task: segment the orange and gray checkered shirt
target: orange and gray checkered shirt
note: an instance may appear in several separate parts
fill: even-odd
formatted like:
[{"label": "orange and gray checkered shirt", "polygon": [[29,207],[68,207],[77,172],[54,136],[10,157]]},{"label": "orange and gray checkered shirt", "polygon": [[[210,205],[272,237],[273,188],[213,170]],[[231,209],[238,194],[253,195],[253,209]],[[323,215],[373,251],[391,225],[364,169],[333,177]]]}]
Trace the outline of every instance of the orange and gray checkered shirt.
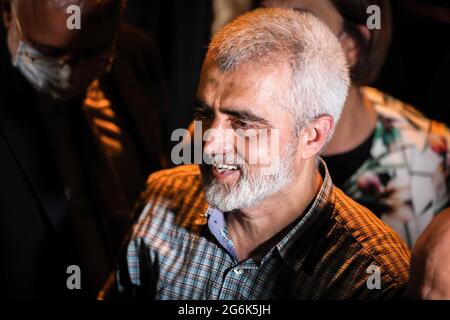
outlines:
[{"label": "orange and gray checkered shirt", "polygon": [[380,299],[401,298],[405,296],[409,265],[410,253],[401,239],[386,225],[367,209],[357,204],[333,185],[325,164],[321,161],[320,170],[323,177],[323,183],[319,192],[308,208],[274,247],[258,256],[239,262],[234,253],[232,242],[228,237],[224,214],[206,203],[201,185],[201,174],[198,166],[184,166],[155,173],[149,178],[141,213],[118,265],[114,278],[107,287],[105,297],[130,299],[137,298],[180,300],[191,299],[247,299],[254,300],[277,299]]}]

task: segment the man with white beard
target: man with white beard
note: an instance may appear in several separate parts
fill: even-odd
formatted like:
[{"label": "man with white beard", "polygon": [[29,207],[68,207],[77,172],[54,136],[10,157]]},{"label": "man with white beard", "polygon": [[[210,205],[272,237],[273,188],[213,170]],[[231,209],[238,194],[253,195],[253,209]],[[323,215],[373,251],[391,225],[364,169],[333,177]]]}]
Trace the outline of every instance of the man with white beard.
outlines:
[{"label": "man with white beard", "polygon": [[408,249],[396,234],[365,208],[358,205],[333,186],[325,164],[318,155],[331,136],[346,98],[349,80],[345,58],[337,40],[326,26],[311,14],[273,8],[257,10],[242,16],[222,29],[212,40],[202,71],[197,97],[203,102],[197,114],[207,138],[203,146],[206,162],[200,166],[183,166],[154,174],[149,178],[141,213],[115,273],[100,296],[105,298],[192,299],[364,299],[404,297],[409,261]]}]

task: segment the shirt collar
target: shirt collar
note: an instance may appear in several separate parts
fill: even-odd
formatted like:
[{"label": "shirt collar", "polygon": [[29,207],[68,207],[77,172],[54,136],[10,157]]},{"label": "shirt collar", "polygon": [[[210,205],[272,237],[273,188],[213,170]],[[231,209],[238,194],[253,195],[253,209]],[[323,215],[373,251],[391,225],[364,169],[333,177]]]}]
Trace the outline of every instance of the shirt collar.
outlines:
[{"label": "shirt collar", "polygon": [[212,234],[227,252],[231,255],[237,260],[237,255],[234,248],[232,241],[229,236],[226,226],[225,218],[223,212],[215,208],[209,208],[207,212],[208,216],[209,216],[208,221],[208,228]]}]

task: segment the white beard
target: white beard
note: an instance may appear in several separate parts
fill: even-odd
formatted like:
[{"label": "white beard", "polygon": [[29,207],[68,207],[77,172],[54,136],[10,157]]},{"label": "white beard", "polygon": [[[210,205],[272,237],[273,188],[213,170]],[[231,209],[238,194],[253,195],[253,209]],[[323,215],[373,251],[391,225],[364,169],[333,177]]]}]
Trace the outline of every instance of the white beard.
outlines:
[{"label": "white beard", "polygon": [[295,148],[291,145],[287,145],[285,152],[285,157],[279,161],[273,175],[262,174],[262,168],[251,174],[247,165],[242,160],[233,158],[234,162],[227,158],[225,163],[243,163],[245,164],[239,165],[241,175],[236,184],[230,186],[219,182],[211,176],[210,171],[203,170],[203,183],[206,201],[212,206],[224,212],[228,212],[251,207],[260,203],[282,190],[293,179],[293,163]]}]

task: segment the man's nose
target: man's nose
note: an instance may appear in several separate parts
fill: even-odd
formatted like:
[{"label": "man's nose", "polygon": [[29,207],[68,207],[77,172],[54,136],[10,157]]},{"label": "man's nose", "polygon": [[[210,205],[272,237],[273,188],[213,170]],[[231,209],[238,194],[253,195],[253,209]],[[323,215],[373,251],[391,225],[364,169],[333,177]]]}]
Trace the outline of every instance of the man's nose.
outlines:
[{"label": "man's nose", "polygon": [[214,121],[213,125],[205,132],[204,151],[208,155],[212,156],[216,154],[227,154],[233,151],[234,145],[234,130],[228,127],[226,127],[224,123],[220,121]]}]

